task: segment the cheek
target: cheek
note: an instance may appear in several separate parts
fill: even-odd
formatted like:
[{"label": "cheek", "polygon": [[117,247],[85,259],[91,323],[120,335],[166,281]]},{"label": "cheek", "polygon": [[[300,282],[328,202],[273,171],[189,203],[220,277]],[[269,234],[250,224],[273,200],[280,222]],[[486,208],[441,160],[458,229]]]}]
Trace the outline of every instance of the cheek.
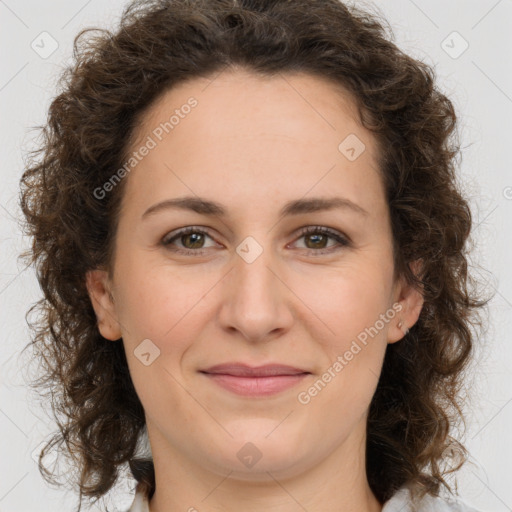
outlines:
[{"label": "cheek", "polygon": [[[346,265],[321,276],[306,275],[294,283],[294,290],[303,300],[310,312],[306,313],[313,323],[311,329],[315,329],[314,338],[323,343],[332,360],[349,348],[352,340],[364,338],[364,334],[379,320],[381,314],[386,314],[389,308],[389,299],[391,288],[391,283],[388,271],[382,265],[360,261],[358,265]],[[376,337],[384,337],[387,330],[388,323],[379,322]],[[326,334],[319,338],[320,331]]]},{"label": "cheek", "polygon": [[350,277],[346,274],[339,281],[333,282],[325,295],[314,295],[316,303],[315,313],[328,324],[329,329],[321,329],[328,334],[321,336],[313,334],[315,340],[321,347],[323,365],[308,388],[301,389],[302,395],[297,399],[311,417],[322,417],[324,425],[319,428],[326,439],[345,436],[363,418],[367,411],[377,386],[387,345],[387,331],[396,311],[389,308],[383,286],[376,283],[374,279],[365,280],[355,275]]},{"label": "cheek", "polygon": [[[194,425],[194,415],[199,413],[191,406],[190,397],[179,383],[183,381],[181,364],[186,353],[200,337],[208,318],[207,301],[202,300],[214,283],[213,276],[205,277],[194,277],[189,273],[184,273],[178,268],[173,269],[163,266],[157,267],[150,264],[131,267],[124,272],[126,278],[118,289],[123,299],[120,309],[120,318],[124,328],[123,339],[131,376],[138,395],[147,413],[151,416],[153,421],[170,421],[170,411],[184,422]],[[144,362],[144,353],[150,354]]]},{"label": "cheek", "polygon": [[156,264],[150,259],[144,262],[144,255],[137,261],[129,261],[119,262],[119,283],[118,290],[122,300],[117,311],[121,322],[125,329],[127,339],[131,344],[139,342],[143,339],[148,338],[159,344],[169,337],[180,338],[174,334],[186,326],[191,327],[191,314],[195,315],[202,310],[202,299],[218,279],[212,273],[200,275],[186,271],[179,267],[172,268],[161,263]]},{"label": "cheek", "polygon": [[328,424],[338,426],[350,421],[358,421],[366,412],[377,385],[387,344],[387,332],[396,313],[389,303],[391,281],[388,267],[381,263],[366,264],[343,268],[332,274],[323,283],[323,293],[317,292],[308,294],[312,301],[310,308],[329,326],[326,336],[316,338],[323,346],[323,351],[327,357],[319,376],[309,389],[303,389],[302,403],[308,402],[312,414],[324,415]]}]

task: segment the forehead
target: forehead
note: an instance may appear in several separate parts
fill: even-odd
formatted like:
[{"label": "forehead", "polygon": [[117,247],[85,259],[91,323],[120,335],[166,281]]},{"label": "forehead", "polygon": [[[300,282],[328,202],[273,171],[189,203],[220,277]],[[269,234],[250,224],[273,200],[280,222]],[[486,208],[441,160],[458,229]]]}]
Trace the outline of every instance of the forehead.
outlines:
[{"label": "forehead", "polygon": [[182,193],[231,198],[241,206],[248,200],[279,200],[288,194],[293,199],[303,196],[314,188],[315,195],[323,195],[336,189],[353,199],[368,204],[383,192],[377,165],[376,141],[373,135],[360,124],[357,106],[352,96],[340,87],[326,80],[306,74],[280,74],[264,77],[245,71],[233,70],[206,78],[194,79],[183,83],[164,93],[143,115],[130,151],[135,151],[152,139],[151,149],[130,174],[127,194],[155,200]]}]

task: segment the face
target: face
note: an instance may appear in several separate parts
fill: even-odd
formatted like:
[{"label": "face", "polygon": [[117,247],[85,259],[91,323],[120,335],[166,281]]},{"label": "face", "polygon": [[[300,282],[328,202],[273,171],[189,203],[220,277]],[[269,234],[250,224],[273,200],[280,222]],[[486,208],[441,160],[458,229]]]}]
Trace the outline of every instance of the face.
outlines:
[{"label": "face", "polygon": [[[168,91],[145,114],[129,153],[137,151],[141,159],[127,175],[115,244],[115,260],[111,279],[101,270],[88,273],[87,282],[101,334],[112,341],[122,337],[134,386],[144,407],[153,454],[165,454],[226,476],[228,470],[240,478],[257,479],[269,471],[284,477],[300,473],[335,454],[353,457],[364,449],[367,411],[378,382],[386,346],[404,337],[398,321],[410,328],[420,314],[421,297],[400,281],[393,281],[392,240],[388,207],[377,165],[377,146],[373,135],[360,125],[354,100],[334,85],[312,76],[300,74],[263,78],[242,70],[231,70],[211,79],[195,79]],[[249,368],[277,365],[293,368],[264,368],[247,375]],[[190,198],[172,206],[169,200]],[[216,372],[215,365],[229,365]]]}]

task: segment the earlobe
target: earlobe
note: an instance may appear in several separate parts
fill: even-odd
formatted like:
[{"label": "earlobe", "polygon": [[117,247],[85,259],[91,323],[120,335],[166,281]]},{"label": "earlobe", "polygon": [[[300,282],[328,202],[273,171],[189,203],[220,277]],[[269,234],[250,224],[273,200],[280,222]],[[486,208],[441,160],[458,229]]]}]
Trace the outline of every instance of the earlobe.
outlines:
[{"label": "earlobe", "polygon": [[120,339],[122,335],[119,324],[113,297],[111,291],[111,287],[107,271],[103,270],[91,270],[86,273],[86,285],[93,308],[95,312],[99,331],[104,338],[114,341]]},{"label": "earlobe", "polygon": [[[395,321],[394,328],[391,329],[389,343],[397,342],[405,337],[413,325],[417,322],[424,304],[424,297],[421,291],[412,285],[408,283],[403,278],[402,284],[398,292],[399,296],[398,300],[402,308]],[[422,260],[416,260],[410,264],[410,268],[417,277],[421,277],[422,267]]]}]

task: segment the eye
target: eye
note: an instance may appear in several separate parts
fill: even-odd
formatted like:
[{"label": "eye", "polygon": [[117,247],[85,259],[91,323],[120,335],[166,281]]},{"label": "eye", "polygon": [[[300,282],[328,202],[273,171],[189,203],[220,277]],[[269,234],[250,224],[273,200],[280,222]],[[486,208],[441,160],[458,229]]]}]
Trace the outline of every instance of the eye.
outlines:
[{"label": "eye", "polygon": [[[194,226],[190,226],[168,234],[162,239],[161,244],[165,247],[174,252],[180,254],[199,256],[207,252],[207,249],[217,245],[211,236],[203,229]],[[299,236],[296,240],[305,239],[306,243],[306,248],[310,254],[320,255],[338,250],[342,247],[349,246],[350,242],[347,238],[340,233],[330,228],[319,226],[309,226],[302,229]],[[214,243],[207,247],[204,242],[209,238]],[[338,244],[328,245],[329,240],[336,242]]]},{"label": "eye", "polygon": [[[308,252],[316,254],[314,255],[329,253],[337,250],[341,247],[349,246],[350,244],[349,240],[340,233],[327,227],[317,226],[309,226],[301,230],[299,238],[296,240],[305,239],[305,244],[307,249],[312,249]],[[329,239],[338,243],[333,245],[327,246]]]},{"label": "eye", "polygon": [[[161,243],[166,247],[175,252],[181,254],[187,254],[202,255],[205,251],[200,249],[206,249],[204,245],[206,237],[212,239],[207,232],[202,229],[192,226],[182,229],[177,232],[168,234],[163,238]],[[175,241],[177,241],[182,245],[177,247],[170,247],[175,245]]]}]

